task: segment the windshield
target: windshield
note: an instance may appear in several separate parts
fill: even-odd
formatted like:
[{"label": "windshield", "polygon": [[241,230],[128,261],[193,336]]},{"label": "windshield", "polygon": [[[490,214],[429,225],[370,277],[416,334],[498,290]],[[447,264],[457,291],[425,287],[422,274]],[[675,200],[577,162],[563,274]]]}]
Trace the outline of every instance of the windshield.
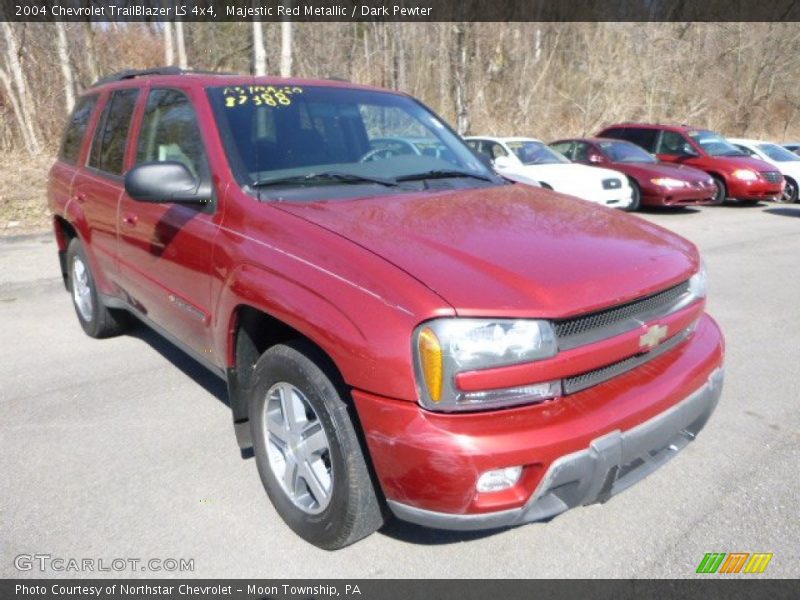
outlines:
[{"label": "windshield", "polygon": [[699,144],[706,153],[712,156],[746,156],[746,154],[721,136],[710,131],[703,130],[692,131],[688,134],[693,140]]},{"label": "windshield", "polygon": [[787,162],[800,161],[800,156],[778,145],[769,143],[757,144],[757,148],[769,157],[769,158],[778,162]]},{"label": "windshield", "polygon": [[610,141],[608,142],[599,142],[598,145],[604,154],[613,162],[634,163],[657,163],[656,159],[642,148],[634,144],[620,141]]},{"label": "windshield", "polygon": [[536,141],[507,141],[506,145],[517,157],[524,165],[563,163],[569,163],[570,161],[560,154],[543,143]]},{"label": "windshield", "polygon": [[[321,196],[320,188],[334,186],[353,189],[352,195],[391,193],[398,181],[410,182],[432,178],[456,178],[460,187],[501,183],[447,126],[417,102],[407,97],[389,93],[331,87],[247,85],[209,88],[208,92],[213,106],[228,157],[241,184],[254,188],[262,188],[267,196],[277,189],[302,188],[299,200]],[[350,193],[337,190],[336,197]],[[407,190],[410,183],[399,187]]]}]

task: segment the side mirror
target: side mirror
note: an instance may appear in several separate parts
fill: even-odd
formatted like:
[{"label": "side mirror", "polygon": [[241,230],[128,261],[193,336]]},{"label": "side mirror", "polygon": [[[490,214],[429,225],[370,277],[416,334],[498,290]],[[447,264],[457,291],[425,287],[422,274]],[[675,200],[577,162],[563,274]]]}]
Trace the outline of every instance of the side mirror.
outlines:
[{"label": "side mirror", "polygon": [[211,183],[207,181],[201,181],[196,178],[183,163],[175,161],[141,163],[134,167],[126,174],[124,182],[126,192],[133,199],[144,202],[163,203],[169,202],[190,204],[195,203],[207,203],[211,197]]},{"label": "side mirror", "polygon": [[685,142],[681,148],[681,151],[683,155],[691,157],[696,157],[700,155],[698,153],[691,144]]},{"label": "side mirror", "polygon": [[493,166],[497,169],[501,170],[504,169],[508,169],[512,167],[511,160],[506,156],[498,156],[493,161]]}]

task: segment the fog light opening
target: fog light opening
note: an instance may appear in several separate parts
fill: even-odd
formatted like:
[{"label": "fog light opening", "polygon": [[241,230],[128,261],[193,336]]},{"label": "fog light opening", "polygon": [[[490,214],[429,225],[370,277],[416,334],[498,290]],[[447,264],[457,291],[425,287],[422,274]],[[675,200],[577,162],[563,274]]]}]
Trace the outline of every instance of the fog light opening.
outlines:
[{"label": "fog light opening", "polygon": [[479,477],[476,488],[478,492],[496,492],[505,490],[510,488],[517,484],[522,472],[522,466],[515,466],[485,472]]}]

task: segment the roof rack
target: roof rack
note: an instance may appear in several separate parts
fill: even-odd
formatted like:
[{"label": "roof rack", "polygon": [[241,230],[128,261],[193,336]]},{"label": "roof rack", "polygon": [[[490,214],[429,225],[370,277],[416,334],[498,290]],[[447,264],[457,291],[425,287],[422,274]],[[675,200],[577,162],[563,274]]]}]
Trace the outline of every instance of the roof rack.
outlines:
[{"label": "roof rack", "polygon": [[183,69],[177,66],[165,66],[146,69],[130,69],[118,72],[101,78],[94,82],[91,87],[95,87],[109,83],[147,76],[160,75],[176,75],[193,74],[216,75],[232,75],[232,73],[187,69]]}]

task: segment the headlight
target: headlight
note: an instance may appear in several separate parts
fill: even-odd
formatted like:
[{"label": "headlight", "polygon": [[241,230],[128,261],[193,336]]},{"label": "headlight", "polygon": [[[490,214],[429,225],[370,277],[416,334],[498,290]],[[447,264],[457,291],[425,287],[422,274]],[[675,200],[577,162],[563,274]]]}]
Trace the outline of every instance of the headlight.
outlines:
[{"label": "headlight", "polygon": [[433,320],[420,325],[415,332],[413,342],[414,359],[420,402],[426,408],[443,411],[476,410],[539,401],[560,395],[560,382],[541,383],[515,388],[466,392],[457,388],[455,378],[461,372],[505,366],[552,357],[557,353],[555,334],[550,322],[532,320],[450,318]]},{"label": "headlight", "polygon": [[668,177],[652,178],[651,182],[656,185],[669,188],[678,188],[685,187],[686,183],[683,181]]},{"label": "headlight", "polygon": [[757,181],[758,177],[757,173],[749,169],[738,169],[733,172],[733,177],[745,181]]},{"label": "headlight", "polygon": [[698,298],[705,298],[707,293],[707,274],[705,264],[702,260],[697,274],[696,272],[689,280],[689,290],[693,297]]}]

